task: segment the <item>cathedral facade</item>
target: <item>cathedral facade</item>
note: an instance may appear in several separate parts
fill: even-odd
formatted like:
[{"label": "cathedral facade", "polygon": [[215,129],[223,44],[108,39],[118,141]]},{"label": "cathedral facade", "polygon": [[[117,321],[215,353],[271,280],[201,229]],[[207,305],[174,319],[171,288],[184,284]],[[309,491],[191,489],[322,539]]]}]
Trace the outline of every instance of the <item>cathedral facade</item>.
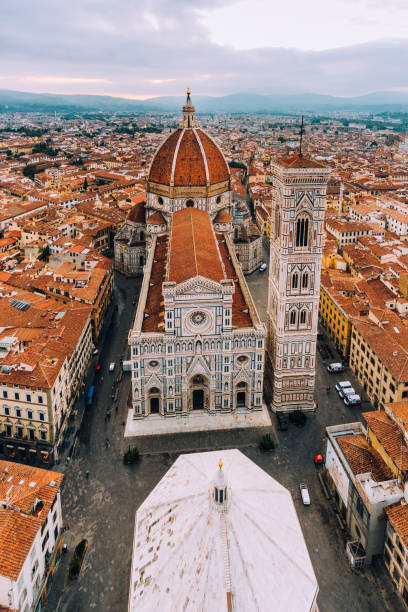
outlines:
[{"label": "cathedral facade", "polygon": [[276,160],[271,166],[273,179],[274,193],[272,212],[272,231],[270,249],[269,285],[268,300],[268,335],[267,346],[268,364],[265,377],[273,411],[314,410],[315,367],[321,263],[327,183],[330,175],[330,168],[312,159],[297,154],[286,158]]},{"label": "cathedral facade", "polygon": [[131,212],[127,221],[115,237],[115,269],[129,276],[139,276],[143,274],[143,268],[154,236],[163,235],[171,230],[173,213],[186,207],[194,207],[207,212],[216,229],[227,232],[235,246],[244,273],[250,273],[262,263],[262,239],[256,227],[250,219],[249,211],[243,214],[242,207],[233,204],[231,188],[229,167],[220,149],[211,137],[199,127],[195,115],[195,110],[188,91],[180,126],[166,138],[154,155],[149,171],[146,192],[146,202],[136,205],[136,210]]},{"label": "cathedral facade", "polygon": [[212,223],[209,212],[195,207],[186,206],[173,214],[170,234],[151,235],[151,244],[134,325],[129,335],[132,372],[132,406],[134,419],[160,415],[167,417],[178,415],[184,416],[203,411],[212,414],[262,410],[265,341],[266,331],[258,316],[228,234]]}]

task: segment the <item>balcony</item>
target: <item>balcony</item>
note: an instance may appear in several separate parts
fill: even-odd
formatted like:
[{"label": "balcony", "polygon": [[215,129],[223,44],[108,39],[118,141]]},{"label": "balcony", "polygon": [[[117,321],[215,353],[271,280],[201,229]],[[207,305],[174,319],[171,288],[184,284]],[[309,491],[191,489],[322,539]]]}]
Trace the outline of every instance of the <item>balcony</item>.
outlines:
[{"label": "balcony", "polygon": [[366,554],[364,549],[360,542],[358,540],[350,542],[347,542],[346,549],[346,553],[352,567],[353,568],[360,568],[364,567],[366,559]]}]

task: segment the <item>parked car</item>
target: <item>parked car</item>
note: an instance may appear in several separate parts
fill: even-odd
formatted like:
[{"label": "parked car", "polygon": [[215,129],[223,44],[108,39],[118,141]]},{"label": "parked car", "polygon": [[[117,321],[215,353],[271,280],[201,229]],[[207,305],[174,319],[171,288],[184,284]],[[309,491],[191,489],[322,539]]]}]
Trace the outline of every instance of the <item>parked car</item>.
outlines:
[{"label": "parked car", "polygon": [[309,506],[310,504],[310,497],[307,485],[304,483],[300,483],[300,490],[303,503],[305,506]]},{"label": "parked car", "polygon": [[267,264],[266,263],[262,263],[259,269],[260,272],[264,272],[267,268]]},{"label": "parked car", "polygon": [[109,366],[109,371],[112,372],[114,371],[115,367],[115,362],[111,362]]},{"label": "parked car", "polygon": [[279,430],[284,431],[288,430],[288,418],[286,414],[281,412],[277,412],[276,414],[278,423],[278,426]]},{"label": "parked car", "polygon": [[336,390],[339,394],[340,395],[343,391],[344,390],[348,388],[352,388],[350,381],[343,381],[336,384],[335,387]]},{"label": "parked car", "polygon": [[345,369],[342,363],[332,363],[327,367],[327,371],[330,373],[337,373],[344,372]]},{"label": "parked car", "polygon": [[344,397],[343,401],[346,406],[353,406],[360,405],[361,403],[361,399],[359,395],[355,394],[348,394]]},{"label": "parked car", "polygon": [[349,387],[345,388],[339,392],[339,396],[342,400],[343,399],[347,396],[356,394],[356,393],[353,387]]},{"label": "parked car", "polygon": [[99,363],[97,364],[95,369],[97,370],[95,371],[100,371],[101,367],[101,364]]}]

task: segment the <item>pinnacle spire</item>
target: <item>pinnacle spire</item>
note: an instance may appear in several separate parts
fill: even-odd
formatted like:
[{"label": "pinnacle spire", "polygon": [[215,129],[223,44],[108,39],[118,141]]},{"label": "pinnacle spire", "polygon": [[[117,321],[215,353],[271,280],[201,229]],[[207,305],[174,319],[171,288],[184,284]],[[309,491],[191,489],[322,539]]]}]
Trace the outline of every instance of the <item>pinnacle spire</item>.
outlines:
[{"label": "pinnacle spire", "polygon": [[195,108],[191,100],[190,94],[190,90],[191,89],[187,88],[186,96],[186,101],[183,107],[183,116],[179,127],[188,128],[197,127],[197,122],[195,118]]}]

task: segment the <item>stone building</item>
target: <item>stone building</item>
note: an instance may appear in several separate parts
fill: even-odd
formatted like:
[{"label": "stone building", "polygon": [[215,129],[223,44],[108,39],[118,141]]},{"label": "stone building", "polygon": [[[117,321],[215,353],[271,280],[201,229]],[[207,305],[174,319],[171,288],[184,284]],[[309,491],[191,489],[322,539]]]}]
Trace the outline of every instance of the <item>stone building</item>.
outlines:
[{"label": "stone building", "polygon": [[140,262],[145,263],[153,236],[162,235],[170,231],[173,213],[186,207],[194,207],[207,212],[213,223],[222,222],[223,226],[222,231],[227,232],[235,243],[233,226],[242,225],[242,229],[237,232],[236,248],[244,273],[252,272],[262,261],[262,238],[250,219],[250,215],[245,203],[241,204],[238,219],[234,214],[229,167],[220,149],[211,137],[199,127],[195,115],[195,110],[188,91],[187,99],[183,109],[183,115],[179,127],[166,138],[153,157],[148,176],[144,212],[138,209],[136,227],[133,220],[128,221],[115,238],[115,268],[128,275],[137,276],[143,274],[143,267]]},{"label": "stone building", "polygon": [[268,308],[268,370],[266,382],[271,384],[268,392],[272,399],[273,411],[314,410],[315,362],[319,300],[321,261],[326,190],[331,170],[323,164],[298,154],[277,160],[271,164],[274,190],[274,198],[272,208],[272,230],[270,254]]},{"label": "stone building", "polygon": [[188,205],[173,214],[170,234],[151,235],[151,244],[134,325],[129,334],[131,353],[133,405],[133,418],[143,418],[159,414],[166,417],[183,414],[187,416],[196,410],[212,414],[262,410],[265,327],[260,321],[248,289],[228,232],[221,232],[222,225],[230,223],[228,213],[218,211],[213,224],[209,212]]},{"label": "stone building", "polygon": [[129,213],[127,220],[117,233],[115,237],[115,247],[114,251],[115,263],[115,269],[127,276],[141,276],[143,273],[143,269],[146,259],[146,235],[145,202],[140,202],[135,205]]}]

